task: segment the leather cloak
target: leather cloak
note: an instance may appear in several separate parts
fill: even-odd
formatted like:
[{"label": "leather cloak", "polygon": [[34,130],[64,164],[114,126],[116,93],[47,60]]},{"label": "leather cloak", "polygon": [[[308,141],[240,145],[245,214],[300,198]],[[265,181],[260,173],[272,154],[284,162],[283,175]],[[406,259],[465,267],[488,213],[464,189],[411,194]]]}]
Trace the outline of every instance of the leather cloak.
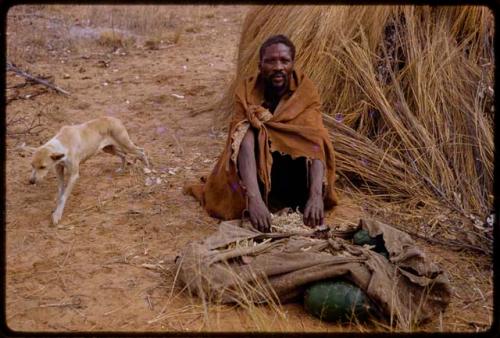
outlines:
[{"label": "leather cloak", "polygon": [[199,200],[211,216],[226,220],[240,218],[247,205],[245,187],[239,177],[236,160],[243,134],[250,128],[257,130],[256,144],[256,154],[258,177],[264,189],[263,196],[266,202],[271,186],[272,151],[290,155],[293,158],[304,157],[309,160],[318,159],[324,164],[323,193],[325,210],[331,209],[337,204],[338,200],[334,187],[335,179],[335,163],[334,150],[328,132],[323,124],[319,94],[313,82],[302,72],[294,70],[291,77],[289,94],[282,97],[273,114],[263,107],[264,97],[264,83],[258,74],[242,80],[236,87],[234,111],[228,133],[228,138],[224,149],[212,171],[203,184],[189,185],[185,190]]}]

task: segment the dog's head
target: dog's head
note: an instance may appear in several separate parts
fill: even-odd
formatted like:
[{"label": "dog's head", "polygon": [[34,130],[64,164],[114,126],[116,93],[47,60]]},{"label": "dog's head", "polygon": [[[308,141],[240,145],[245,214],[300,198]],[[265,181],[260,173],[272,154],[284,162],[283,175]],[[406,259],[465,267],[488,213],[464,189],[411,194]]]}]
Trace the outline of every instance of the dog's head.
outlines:
[{"label": "dog's head", "polygon": [[46,147],[40,147],[35,150],[33,154],[31,162],[32,170],[32,174],[29,181],[32,185],[43,179],[51,168],[60,160],[64,157],[64,153],[58,153]]}]

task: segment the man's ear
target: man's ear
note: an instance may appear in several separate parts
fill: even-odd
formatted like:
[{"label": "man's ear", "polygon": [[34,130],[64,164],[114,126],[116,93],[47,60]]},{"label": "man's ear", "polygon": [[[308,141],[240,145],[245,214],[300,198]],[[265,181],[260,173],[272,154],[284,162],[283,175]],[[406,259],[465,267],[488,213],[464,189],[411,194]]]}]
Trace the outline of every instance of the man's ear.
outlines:
[{"label": "man's ear", "polygon": [[61,153],[54,153],[50,155],[50,156],[53,161],[55,161],[59,160],[65,156],[65,154]]}]

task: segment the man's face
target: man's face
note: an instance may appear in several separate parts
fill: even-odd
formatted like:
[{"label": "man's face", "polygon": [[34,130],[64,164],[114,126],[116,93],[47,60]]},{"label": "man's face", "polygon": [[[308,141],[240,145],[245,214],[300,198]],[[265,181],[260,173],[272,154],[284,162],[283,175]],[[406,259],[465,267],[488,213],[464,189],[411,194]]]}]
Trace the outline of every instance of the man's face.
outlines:
[{"label": "man's face", "polygon": [[291,52],[289,47],[281,43],[277,43],[269,46],[265,49],[259,64],[259,69],[261,74],[268,84],[272,86],[278,93],[282,94],[287,89],[293,69],[294,61],[292,58]]}]

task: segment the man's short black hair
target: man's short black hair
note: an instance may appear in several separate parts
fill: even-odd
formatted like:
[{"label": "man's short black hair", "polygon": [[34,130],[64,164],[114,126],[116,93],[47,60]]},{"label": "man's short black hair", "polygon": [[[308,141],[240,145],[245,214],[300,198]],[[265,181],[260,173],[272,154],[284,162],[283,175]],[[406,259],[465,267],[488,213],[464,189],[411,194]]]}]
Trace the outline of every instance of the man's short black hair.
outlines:
[{"label": "man's short black hair", "polygon": [[280,35],[274,35],[268,38],[261,46],[259,52],[260,60],[262,60],[262,58],[267,47],[271,46],[272,45],[280,43],[286,45],[290,50],[293,62],[295,59],[295,47],[291,40],[287,37],[284,35],[278,34]]}]

